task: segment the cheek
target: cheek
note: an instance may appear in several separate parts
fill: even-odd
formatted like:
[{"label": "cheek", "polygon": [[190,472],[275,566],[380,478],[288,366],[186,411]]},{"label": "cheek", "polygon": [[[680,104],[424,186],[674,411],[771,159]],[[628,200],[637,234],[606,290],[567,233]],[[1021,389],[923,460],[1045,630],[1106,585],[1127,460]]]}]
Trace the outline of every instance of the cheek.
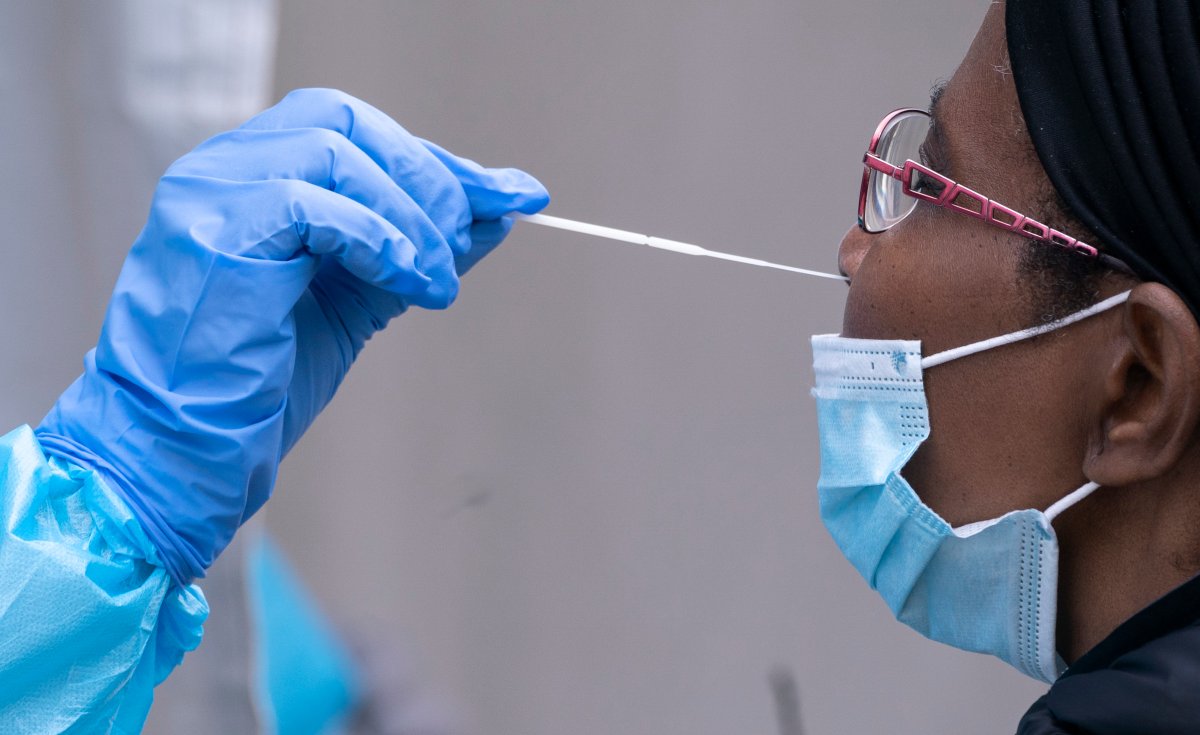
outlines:
[{"label": "cheek", "polygon": [[[925,502],[954,526],[989,519],[1017,509],[1045,508],[1082,484],[1083,443],[1079,396],[1073,376],[1077,371],[1063,339],[1052,338],[998,348],[930,369],[925,378],[932,433],[902,472]],[[875,235],[853,278],[844,316],[842,335],[855,338],[920,340],[925,355],[1009,333],[1026,325],[1025,287],[1018,280],[1018,250],[987,232],[970,232],[958,217],[920,210],[889,232]]]},{"label": "cheek", "polygon": [[1018,284],[1019,251],[977,222],[940,210],[919,207],[909,218],[885,233],[870,236],[872,244],[853,277],[844,313],[842,334],[847,337],[921,340],[926,355],[1011,331],[1024,325],[1024,300],[1018,297],[1023,288]]},{"label": "cheek", "polygon": [[868,236],[873,240],[852,279],[844,313],[843,336],[878,339],[921,339],[927,354],[970,341],[974,335],[993,336],[999,324],[997,304],[1011,303],[1012,268],[995,257],[995,249],[988,251],[953,225],[962,223],[920,210],[888,232]]},{"label": "cheek", "polygon": [[870,249],[863,254],[853,277],[844,312],[842,334],[847,337],[875,339],[919,339],[928,328],[931,316],[925,308],[942,300],[939,283],[929,277],[929,271],[922,266],[923,258],[890,232],[872,236],[876,240]]},{"label": "cheek", "polygon": [[1069,377],[1074,367],[1062,363],[1070,357],[1034,347],[1011,346],[938,367],[928,372],[925,379],[932,433],[902,472],[925,503],[954,526],[998,517],[1009,511],[1030,508],[1044,509],[1082,484],[1083,443],[1077,391]]}]

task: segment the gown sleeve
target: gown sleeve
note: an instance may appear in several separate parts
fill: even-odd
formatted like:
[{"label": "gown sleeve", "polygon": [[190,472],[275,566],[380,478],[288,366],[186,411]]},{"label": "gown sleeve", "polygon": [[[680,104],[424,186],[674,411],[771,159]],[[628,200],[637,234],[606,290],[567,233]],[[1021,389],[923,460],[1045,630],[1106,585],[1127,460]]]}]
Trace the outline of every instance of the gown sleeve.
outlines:
[{"label": "gown sleeve", "polygon": [[45,454],[30,427],[23,425],[0,438],[0,675],[0,722],[16,725],[16,733],[139,733],[151,705],[153,690],[199,642],[209,608],[198,586],[181,587],[170,579],[148,537],[123,501],[94,473]]}]

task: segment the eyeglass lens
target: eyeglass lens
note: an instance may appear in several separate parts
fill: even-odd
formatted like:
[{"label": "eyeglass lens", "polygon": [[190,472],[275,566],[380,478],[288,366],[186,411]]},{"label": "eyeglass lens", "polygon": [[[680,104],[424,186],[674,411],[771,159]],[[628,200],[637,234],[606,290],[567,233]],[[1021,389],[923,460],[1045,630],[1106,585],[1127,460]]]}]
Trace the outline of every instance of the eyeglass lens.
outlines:
[{"label": "eyeglass lens", "polygon": [[[909,215],[917,204],[917,200],[904,194],[901,181],[873,170],[869,174],[863,217],[863,225],[868,232],[878,232],[888,229]],[[929,129],[929,119],[927,115],[917,112],[906,112],[898,115],[890,121],[881,134],[875,149],[875,155],[900,169],[907,160],[920,161],[920,147],[925,140]]]}]

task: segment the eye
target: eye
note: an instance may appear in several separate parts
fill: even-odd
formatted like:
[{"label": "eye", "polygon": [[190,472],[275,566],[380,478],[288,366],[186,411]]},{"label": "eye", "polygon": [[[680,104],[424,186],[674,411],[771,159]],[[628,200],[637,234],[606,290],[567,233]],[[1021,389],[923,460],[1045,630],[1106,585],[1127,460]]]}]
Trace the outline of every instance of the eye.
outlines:
[{"label": "eye", "polygon": [[926,142],[922,142],[918,148],[919,162],[927,167],[934,168],[933,164],[931,162],[929,153]]},{"label": "eye", "polygon": [[915,169],[912,173],[910,188],[914,191],[931,197],[940,198],[945,189],[945,183],[926,175]]}]

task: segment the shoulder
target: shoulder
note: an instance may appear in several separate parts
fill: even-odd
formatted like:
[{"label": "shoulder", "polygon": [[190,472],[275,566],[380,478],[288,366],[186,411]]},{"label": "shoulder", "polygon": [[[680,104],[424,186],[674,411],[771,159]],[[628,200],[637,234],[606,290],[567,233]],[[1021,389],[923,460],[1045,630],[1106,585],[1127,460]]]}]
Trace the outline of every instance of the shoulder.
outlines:
[{"label": "shoulder", "polygon": [[1035,703],[1021,720],[1017,735],[1051,735],[1061,733],[1076,735],[1105,732],[1135,732],[1147,735],[1200,732],[1200,668],[1200,620],[1165,632],[1122,652],[1099,666],[1080,671],[1069,671],[1052,686],[1049,692]]}]

